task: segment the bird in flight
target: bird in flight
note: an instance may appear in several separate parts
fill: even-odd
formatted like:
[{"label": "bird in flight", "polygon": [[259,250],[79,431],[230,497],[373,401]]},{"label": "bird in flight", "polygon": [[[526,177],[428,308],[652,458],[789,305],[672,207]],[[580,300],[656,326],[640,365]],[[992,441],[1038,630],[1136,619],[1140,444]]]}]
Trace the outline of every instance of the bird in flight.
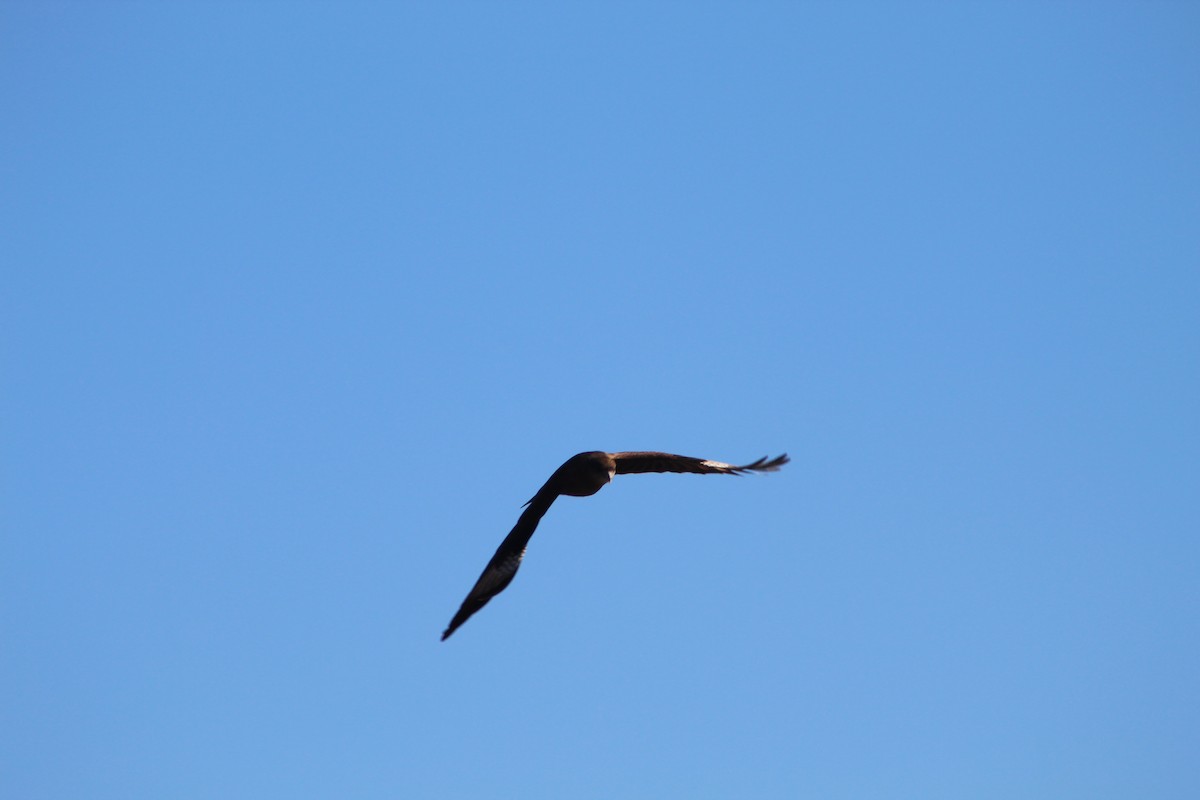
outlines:
[{"label": "bird in flight", "polygon": [[749,464],[738,466],[715,461],[659,452],[623,452],[611,453],[593,451],[576,454],[561,465],[529,501],[512,530],[503,541],[441,636],[443,641],[472,616],[509,585],[518,570],[528,543],[542,517],[559,495],[588,496],[595,494],[617,474],[660,472],[737,475],[748,472],[768,472],[777,470],[790,460],[786,454],[769,460],[765,457]]}]

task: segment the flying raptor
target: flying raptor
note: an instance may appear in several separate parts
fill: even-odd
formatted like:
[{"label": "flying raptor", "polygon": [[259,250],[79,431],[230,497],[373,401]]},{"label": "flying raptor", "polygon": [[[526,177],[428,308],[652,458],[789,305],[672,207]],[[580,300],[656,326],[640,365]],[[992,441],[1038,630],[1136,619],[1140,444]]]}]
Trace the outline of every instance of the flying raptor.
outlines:
[{"label": "flying raptor", "polygon": [[737,475],[746,472],[763,472],[776,471],[790,460],[786,454],[769,460],[765,457],[747,465],[737,466],[721,462],[659,452],[623,452],[611,453],[593,451],[576,454],[561,465],[529,501],[512,530],[503,541],[441,636],[443,641],[472,616],[509,585],[518,570],[528,543],[542,517],[559,495],[588,496],[595,494],[617,474],[660,472]]}]

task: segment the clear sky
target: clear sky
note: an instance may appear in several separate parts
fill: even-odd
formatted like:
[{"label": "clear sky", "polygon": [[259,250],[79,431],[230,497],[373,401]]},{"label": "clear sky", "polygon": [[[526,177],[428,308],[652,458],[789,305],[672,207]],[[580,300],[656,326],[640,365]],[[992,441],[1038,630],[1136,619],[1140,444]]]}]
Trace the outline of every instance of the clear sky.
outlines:
[{"label": "clear sky", "polygon": [[[1200,11],[1191,3],[425,3],[64,3],[40,1],[0,6],[0,470],[0,795],[13,800],[183,798],[1197,798],[1200,789]],[[766,476],[623,475],[593,498],[562,498],[545,517],[514,584],[443,644],[437,637],[529,497],[567,456],[587,450],[656,449],[740,463],[787,450],[794,463]]]}]

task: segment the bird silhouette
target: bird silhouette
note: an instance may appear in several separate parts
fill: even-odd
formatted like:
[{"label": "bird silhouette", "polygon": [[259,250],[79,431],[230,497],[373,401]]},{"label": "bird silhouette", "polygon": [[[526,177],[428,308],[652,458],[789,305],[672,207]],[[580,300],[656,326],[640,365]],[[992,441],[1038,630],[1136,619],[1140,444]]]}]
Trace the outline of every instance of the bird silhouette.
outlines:
[{"label": "bird silhouette", "polygon": [[660,472],[737,475],[748,472],[768,472],[777,470],[790,460],[786,454],[769,460],[765,457],[749,464],[737,466],[721,462],[666,453],[641,451],[609,453],[600,451],[578,453],[562,464],[528,502],[514,527],[502,542],[441,636],[443,641],[498,594],[506,588],[513,579],[521,563],[528,543],[542,517],[559,495],[588,496],[595,494],[618,474]]}]

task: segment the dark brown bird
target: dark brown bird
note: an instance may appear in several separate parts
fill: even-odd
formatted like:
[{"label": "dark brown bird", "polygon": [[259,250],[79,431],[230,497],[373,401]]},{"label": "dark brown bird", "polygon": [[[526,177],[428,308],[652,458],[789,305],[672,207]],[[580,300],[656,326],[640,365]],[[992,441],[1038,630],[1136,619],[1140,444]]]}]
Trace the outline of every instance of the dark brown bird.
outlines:
[{"label": "dark brown bird", "polygon": [[658,452],[624,452],[610,453],[594,451],[576,454],[560,466],[529,501],[514,527],[503,541],[441,636],[443,641],[474,614],[508,586],[519,568],[527,545],[541,518],[559,495],[588,496],[595,494],[617,474],[661,472],[738,475],[747,472],[763,472],[776,471],[790,460],[786,454],[769,460],[765,457],[747,465],[737,466],[715,461]]}]

